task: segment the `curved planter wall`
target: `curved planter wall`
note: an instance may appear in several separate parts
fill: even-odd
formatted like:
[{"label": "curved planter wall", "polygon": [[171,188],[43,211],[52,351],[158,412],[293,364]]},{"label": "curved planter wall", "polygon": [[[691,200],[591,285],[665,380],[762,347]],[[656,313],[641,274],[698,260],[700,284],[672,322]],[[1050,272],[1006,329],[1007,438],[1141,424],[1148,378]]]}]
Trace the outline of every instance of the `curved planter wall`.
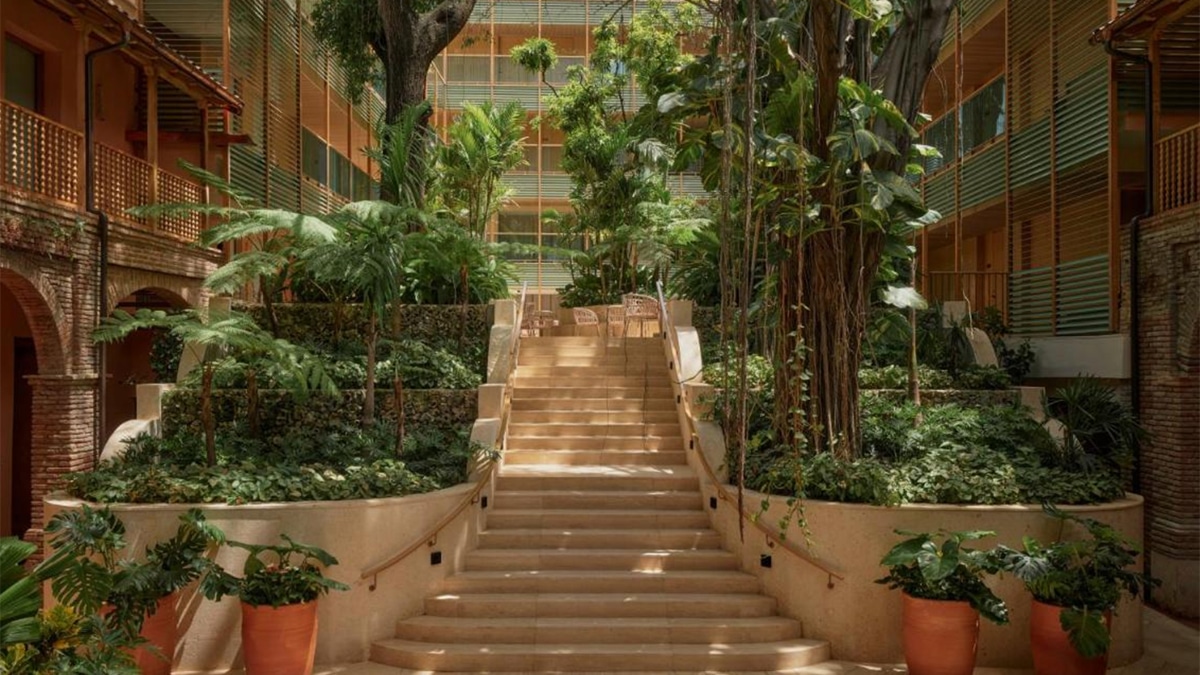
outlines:
[{"label": "curved planter wall", "polygon": [[[174,535],[180,514],[192,506],[201,507],[209,520],[223,529],[229,539],[254,543],[276,543],[283,532],[300,542],[322,547],[340,560],[328,575],[353,586],[349,592],[335,592],[321,599],[319,607],[319,632],[316,659],[318,663],[366,661],[372,641],[393,637],[397,620],[422,613],[424,598],[433,593],[440,581],[460,567],[461,556],[473,547],[483,520],[478,504],[471,506],[442,531],[433,547],[423,547],[379,576],[377,590],[369,591],[369,580],[359,584],[360,571],[399,551],[425,532],[463,499],[473,486],[466,484],[432,493],[387,499],[259,504],[241,506],[213,505],[110,505],[127,527],[128,551],[140,553],[147,545]],[[183,595],[179,616],[179,640],[174,667],[176,671],[210,671],[241,667],[240,608],[236,598],[227,598],[218,603],[208,602],[189,589]],[[224,547],[216,560],[232,572],[240,575],[246,552]],[[67,498],[50,498],[45,501],[46,519],[63,510],[78,507],[81,501]],[[431,565],[430,553],[437,550],[444,555],[440,565]]]},{"label": "curved planter wall", "polygon": [[[724,503],[712,514],[727,548],[741,554],[743,567],[761,576],[765,592],[779,600],[781,613],[801,620],[806,637],[830,640],[834,659],[875,663],[902,663],[901,629],[902,595],[874,582],[886,573],[877,563],[900,538],[894,531],[973,530],[995,530],[999,536],[982,541],[986,547],[1001,543],[1018,548],[1024,535],[1048,542],[1060,537],[1058,521],[1045,516],[1038,505],[990,506],[912,505],[891,508],[830,502],[805,501],[803,515],[808,524],[809,550],[846,576],[829,589],[827,574],[785,551],[768,548],[764,535],[751,524],[746,527],[744,544],[739,539],[736,508]],[[988,582],[1010,606],[1011,624],[1001,627],[982,620],[977,666],[983,667],[1031,668],[1029,633],[1030,597],[1019,581],[1008,575]],[[1134,662],[1142,653],[1141,604],[1127,600],[1120,605],[1114,621],[1114,643],[1110,658],[1110,668]],[[1142,542],[1143,499],[1130,494],[1123,500],[1097,506],[1069,507],[1065,510],[1109,523],[1135,541]],[[761,517],[763,523],[778,524],[788,511],[786,499],[748,491],[745,500],[750,509],[758,508],[766,497],[771,506]],[[804,547],[805,534],[794,521],[787,531],[788,539]],[[771,568],[761,567],[760,555],[771,554]],[[1066,527],[1063,536],[1079,536],[1074,527]],[[704,487],[706,497],[715,493],[711,486]]]}]

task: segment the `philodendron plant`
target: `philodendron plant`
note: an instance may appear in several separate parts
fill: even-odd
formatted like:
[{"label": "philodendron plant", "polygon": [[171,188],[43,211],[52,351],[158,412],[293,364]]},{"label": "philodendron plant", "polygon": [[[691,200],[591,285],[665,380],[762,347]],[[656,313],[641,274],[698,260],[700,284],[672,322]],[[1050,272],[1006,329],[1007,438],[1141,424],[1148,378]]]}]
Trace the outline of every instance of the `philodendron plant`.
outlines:
[{"label": "philodendron plant", "polygon": [[1159,581],[1131,569],[1141,551],[1140,547],[1108,525],[1095,520],[1072,515],[1047,504],[1043,508],[1045,512],[1063,523],[1073,522],[1082,526],[1090,536],[1086,539],[1057,541],[1047,546],[1028,536],[1023,541],[1023,551],[998,546],[997,555],[1003,569],[1020,578],[1037,601],[1062,608],[1059,621],[1079,655],[1090,658],[1106,654],[1112,639],[1105,621],[1105,613],[1114,611],[1123,591],[1135,598]]},{"label": "philodendron plant", "polygon": [[983,576],[1000,571],[999,560],[991,550],[978,550],[964,546],[965,542],[973,541],[996,535],[991,531],[948,532],[940,529],[937,533],[915,533],[896,530],[897,534],[911,537],[895,545],[880,563],[889,568],[888,575],[876,581],[902,591],[915,598],[934,600],[967,602],[985,618],[997,624],[1005,624],[1009,621],[1007,605],[983,581]]}]

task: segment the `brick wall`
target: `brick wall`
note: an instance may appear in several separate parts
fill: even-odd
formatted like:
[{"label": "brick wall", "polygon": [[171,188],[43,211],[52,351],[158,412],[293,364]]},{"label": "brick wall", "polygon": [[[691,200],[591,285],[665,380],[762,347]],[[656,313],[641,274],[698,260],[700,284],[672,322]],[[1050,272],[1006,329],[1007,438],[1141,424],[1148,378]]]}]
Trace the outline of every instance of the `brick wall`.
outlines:
[{"label": "brick wall", "polygon": [[[1188,209],[1178,210],[1150,219],[1141,225],[1139,270],[1140,366],[1140,418],[1150,435],[1142,448],[1142,491],[1147,500],[1146,517],[1147,547],[1153,558],[1168,558],[1178,561],[1200,561],[1200,321],[1197,317],[1200,303],[1200,204]],[[1195,609],[1173,608],[1193,614]],[[1173,590],[1164,585],[1164,596]]]},{"label": "brick wall", "polygon": [[[64,206],[46,203],[0,187],[0,280],[15,295],[31,327],[38,359],[38,375],[29,379],[33,396],[31,461],[34,529],[27,533],[28,540],[41,540],[42,498],[53,489],[57,474],[90,468],[96,445],[97,370],[98,354],[91,340],[99,303],[98,280],[98,233],[94,219]],[[111,225],[107,314],[118,301],[147,287],[176,302],[198,306],[207,300],[201,282],[220,262],[220,252],[196,250],[189,244],[158,233]]]}]

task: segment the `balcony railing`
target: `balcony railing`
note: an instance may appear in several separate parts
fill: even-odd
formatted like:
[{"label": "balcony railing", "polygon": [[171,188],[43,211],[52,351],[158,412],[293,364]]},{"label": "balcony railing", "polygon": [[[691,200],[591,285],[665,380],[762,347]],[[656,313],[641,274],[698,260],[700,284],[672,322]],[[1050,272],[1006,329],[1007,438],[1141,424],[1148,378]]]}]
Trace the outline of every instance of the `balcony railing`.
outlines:
[{"label": "balcony railing", "polygon": [[977,312],[987,307],[994,307],[1007,317],[1008,309],[1008,273],[975,271],[959,272],[938,272],[930,271],[927,275],[925,292],[928,300],[935,302],[967,301],[972,312]]},{"label": "balcony railing", "polygon": [[1200,202],[1200,123],[1159,140],[1156,145],[1156,212],[1162,212]]},{"label": "balcony railing", "polygon": [[76,205],[80,202],[80,171],[83,142],[83,134],[52,120],[5,101],[0,101],[0,141],[3,152],[0,162],[0,177],[4,184],[62,203]]},{"label": "balcony railing", "polygon": [[[0,101],[0,183],[63,206],[81,210],[84,205],[81,169],[84,163],[84,139],[82,133],[7,101]],[[101,143],[95,143],[95,204],[115,221],[133,227],[160,231],[185,241],[194,241],[204,226],[203,218],[198,214],[177,215],[160,218],[157,222],[127,214],[129,208],[151,203],[157,193],[157,201],[165,203],[201,203],[205,193],[200,185],[156,168],[153,164]]]}]

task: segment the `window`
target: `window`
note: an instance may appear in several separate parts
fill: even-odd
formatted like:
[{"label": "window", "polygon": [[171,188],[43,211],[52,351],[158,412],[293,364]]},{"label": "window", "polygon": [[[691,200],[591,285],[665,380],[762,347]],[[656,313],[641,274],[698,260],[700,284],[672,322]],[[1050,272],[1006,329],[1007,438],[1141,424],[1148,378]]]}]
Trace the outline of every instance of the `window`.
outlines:
[{"label": "window", "polygon": [[356,166],[352,169],[352,199],[355,201],[364,201],[372,198],[372,182],[369,175]]},{"label": "window", "polygon": [[4,98],[13,103],[30,110],[41,112],[42,98],[42,54],[9,36],[5,36],[4,47]]},{"label": "window", "polygon": [[351,198],[351,165],[348,159],[335,150],[329,149],[329,187],[338,194],[348,198]]},{"label": "window", "polygon": [[979,91],[963,104],[960,112],[962,129],[964,156],[983,143],[1004,133],[1005,123],[1005,80],[1001,76]]},{"label": "window", "polygon": [[326,144],[318,137],[305,128],[302,134],[303,173],[307,177],[324,186],[328,186],[328,152]]}]

